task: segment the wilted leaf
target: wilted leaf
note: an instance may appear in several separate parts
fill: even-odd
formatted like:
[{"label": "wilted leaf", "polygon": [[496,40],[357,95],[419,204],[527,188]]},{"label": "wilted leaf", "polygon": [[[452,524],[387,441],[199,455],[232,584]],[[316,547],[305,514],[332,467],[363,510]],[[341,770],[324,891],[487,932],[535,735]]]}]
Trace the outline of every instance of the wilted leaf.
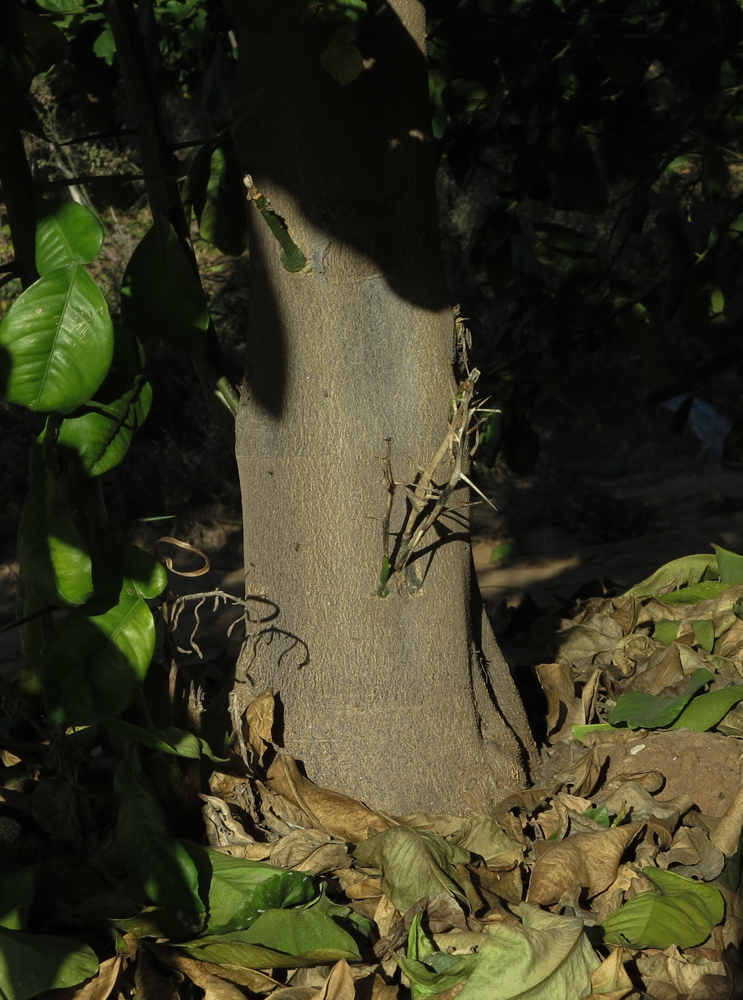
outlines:
[{"label": "wilted leaf", "polygon": [[619,1000],[633,990],[633,985],[625,969],[623,961],[623,951],[621,947],[613,950],[610,954],[591,975],[591,995],[585,1000]]},{"label": "wilted leaf", "polygon": [[684,866],[675,872],[690,878],[697,878],[706,882],[714,881],[724,868],[725,858],[722,852],[712,844],[704,830],[698,827],[681,827],[675,834],[670,849],[657,859],[667,870],[674,866]]},{"label": "wilted leaf", "polygon": [[620,696],[615,707],[608,715],[608,721],[612,726],[625,721],[630,729],[646,728],[650,729],[668,726],[675,721],[697,692],[714,677],[710,672],[703,668],[695,671],[686,690],[675,698],[665,698],[644,692],[631,692]]},{"label": "wilted leaf", "polygon": [[591,990],[591,976],[601,963],[583,932],[583,922],[580,918],[558,916],[523,902],[520,907],[523,925],[505,922],[489,926],[488,939],[482,947],[477,964],[459,996],[463,1000],[571,1000],[588,995]]},{"label": "wilted leaf", "polygon": [[406,911],[420,899],[444,892],[465,899],[464,892],[456,872],[456,863],[466,863],[470,861],[469,852],[432,832],[424,830],[417,831],[406,827],[397,827],[374,835],[357,846],[354,852],[357,863],[376,866],[383,870],[382,889],[400,911]]},{"label": "wilted leaf", "polygon": [[666,948],[672,945],[682,948],[689,948],[703,943],[709,936],[713,928],[724,919],[724,904],[720,891],[713,886],[698,883],[661,869],[644,868],[642,874],[656,887],[657,891],[643,892],[628,901],[606,919],[603,924],[606,941],[632,948]]},{"label": "wilted leaf", "polygon": [[449,838],[451,842],[471,853],[478,855],[491,867],[511,867],[523,858],[523,847],[513,842],[492,816],[481,815],[469,818],[463,821],[460,830]]},{"label": "wilted leaf", "polygon": [[311,871],[318,874],[348,866],[350,862],[345,843],[334,839],[328,835],[315,830],[296,830],[280,841],[271,852],[270,863],[282,868],[289,868],[301,871]]},{"label": "wilted leaf", "polygon": [[576,884],[586,889],[589,898],[606,889],[615,879],[621,858],[629,845],[645,824],[634,822],[614,828],[594,833],[580,833],[569,836],[548,849],[537,862],[532,872],[527,900],[534,903],[549,904],[557,902],[565,891]]},{"label": "wilted leaf", "polygon": [[[409,929],[406,956],[394,954],[394,959],[408,977],[411,984],[411,994],[413,998],[440,993],[461,983],[469,977],[474,970],[479,958],[478,954],[455,955],[439,949],[429,940],[421,924],[421,914],[416,914]],[[478,936],[483,942],[487,940],[484,934]]]},{"label": "wilted leaf", "polygon": [[389,819],[369,809],[357,800],[340,793],[318,787],[299,771],[294,760],[287,755],[280,755],[272,764],[267,773],[267,783],[271,790],[280,794],[290,802],[302,808],[306,816],[316,818],[316,828],[353,843],[363,841],[370,830],[384,830],[392,825]]}]

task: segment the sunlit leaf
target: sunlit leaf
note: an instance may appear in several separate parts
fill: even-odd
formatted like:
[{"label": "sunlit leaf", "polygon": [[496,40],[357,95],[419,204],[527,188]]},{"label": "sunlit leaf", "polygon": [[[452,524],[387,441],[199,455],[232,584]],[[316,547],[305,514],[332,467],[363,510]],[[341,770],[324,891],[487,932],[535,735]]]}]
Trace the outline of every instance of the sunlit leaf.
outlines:
[{"label": "sunlit leaf", "polygon": [[248,236],[246,214],[246,193],[233,145],[221,143],[217,145],[204,145],[197,153],[189,172],[183,193],[184,202],[193,206],[201,237],[216,247],[223,253],[235,256],[241,255],[248,245]]},{"label": "sunlit leaf", "polygon": [[204,756],[216,762],[222,762],[226,759],[214,755],[206,741],[192,733],[173,727],[161,730],[155,729],[145,729],[121,719],[114,719],[107,723],[107,729],[121,737],[159,751],[190,759],[199,759]]},{"label": "sunlit leaf", "polygon": [[644,868],[642,874],[653,883],[655,890],[638,894],[607,917],[603,924],[605,941],[633,948],[655,948],[664,949],[672,945],[683,949],[702,944],[709,936],[713,927],[722,922],[724,915],[723,895],[714,886],[699,883],[662,869]]},{"label": "sunlit leaf", "polygon": [[620,695],[614,708],[608,715],[609,724],[616,725],[624,721],[631,729],[644,728],[650,729],[669,726],[675,721],[697,692],[707,683],[713,679],[713,675],[706,669],[700,668],[695,671],[685,691],[674,698],[662,697],[643,691],[634,691]]},{"label": "sunlit leaf", "polygon": [[44,934],[34,934],[0,928],[0,994],[4,1000],[30,1000],[47,990],[74,986],[95,975],[99,967],[98,959],[90,947],[73,939]]},{"label": "sunlit leaf", "polygon": [[714,691],[695,697],[691,702],[681,713],[671,727],[673,729],[689,729],[698,732],[705,732],[713,728],[725,717],[732,707],[743,699],[743,683]]},{"label": "sunlit leaf", "polygon": [[0,927],[12,930],[25,930],[26,926],[28,913],[33,899],[36,874],[39,866],[34,865],[15,871],[0,874]]},{"label": "sunlit leaf", "polygon": [[0,325],[0,373],[0,385],[4,384],[6,398],[35,411],[69,413],[88,401],[99,387],[109,369],[113,354],[113,328],[104,297],[96,284],[79,264],[73,263],[53,270],[33,284],[14,301]]},{"label": "sunlit leaf", "polygon": [[699,554],[679,558],[663,565],[646,579],[629,589],[626,593],[638,597],[654,596],[672,589],[687,588],[702,581],[719,579],[717,557],[713,554]]},{"label": "sunlit leaf", "polygon": [[96,215],[83,205],[70,200],[48,205],[37,223],[36,246],[36,266],[39,274],[43,276],[60,267],[73,263],[90,263],[96,258],[102,246],[104,237],[104,229]]},{"label": "sunlit leaf", "polygon": [[722,583],[730,585],[743,583],[743,556],[716,545],[714,547],[719,568],[719,576]]}]

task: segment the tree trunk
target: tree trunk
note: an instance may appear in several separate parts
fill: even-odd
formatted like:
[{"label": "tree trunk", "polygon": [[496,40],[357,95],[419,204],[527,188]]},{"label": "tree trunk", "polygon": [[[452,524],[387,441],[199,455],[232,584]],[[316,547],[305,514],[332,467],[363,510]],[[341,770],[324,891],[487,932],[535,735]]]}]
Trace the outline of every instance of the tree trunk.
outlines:
[{"label": "tree trunk", "polygon": [[[237,451],[244,507],[246,584],[253,622],[237,670],[235,692],[241,706],[266,687],[275,688],[283,708],[283,744],[317,783],[345,792],[389,812],[442,811],[460,814],[486,811],[505,789],[523,784],[534,748],[525,715],[482,608],[472,569],[465,488],[458,486],[404,571],[390,577],[388,596],[380,596],[380,576],[388,550],[401,566],[400,536],[412,505],[403,485],[413,486],[445,440],[458,389],[455,328],[443,274],[434,192],[434,164],[429,131],[424,12],[417,0],[396,0],[371,5],[358,41],[365,68],[358,78],[342,87],[321,67],[320,56],[338,24],[309,16],[290,35],[241,35],[235,137],[244,170],[306,256],[308,266],[294,274],[282,266],[280,244],[257,209],[251,206],[251,302],[247,336],[246,378],[237,423]],[[395,489],[388,532],[384,531],[390,498],[383,461],[388,449]],[[432,481],[445,486],[452,470],[446,455]]]}]

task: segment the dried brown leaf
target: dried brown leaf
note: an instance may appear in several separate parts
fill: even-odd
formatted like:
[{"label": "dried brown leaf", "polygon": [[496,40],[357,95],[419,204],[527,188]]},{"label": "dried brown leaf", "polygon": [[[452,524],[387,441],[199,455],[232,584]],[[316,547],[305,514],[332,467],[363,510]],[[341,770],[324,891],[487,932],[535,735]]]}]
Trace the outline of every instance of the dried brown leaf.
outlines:
[{"label": "dried brown leaf", "polygon": [[458,833],[465,822],[464,818],[445,815],[418,813],[414,814],[394,817],[395,821],[400,824],[415,829],[424,829],[431,830],[445,837]]},{"label": "dried brown leaf", "polygon": [[205,992],[204,1000],[245,1000],[245,994],[235,985],[227,980],[215,975],[207,975],[204,988]]},{"label": "dried brown leaf", "polygon": [[244,713],[243,734],[246,741],[252,750],[256,761],[260,763],[267,748],[272,745],[272,734],[274,722],[275,704],[275,697],[273,689],[266,689],[255,697],[250,703]]},{"label": "dried brown leaf", "polygon": [[743,649],[743,620],[735,617],[733,624],[720,637],[715,644],[714,649],[715,654],[731,658],[735,657],[739,658]]},{"label": "dried brown leaf", "polygon": [[400,913],[386,894],[383,894],[379,900],[374,916],[374,921],[377,927],[380,938],[392,937],[397,927],[403,922]]},{"label": "dried brown leaf", "polygon": [[355,1000],[355,986],[353,977],[347,961],[343,959],[335,963],[318,996],[318,1000]]},{"label": "dried brown leaf", "polygon": [[681,826],[675,834],[670,848],[667,853],[658,856],[658,865],[667,868],[673,867],[677,874],[690,878],[696,878],[706,881],[712,881],[722,872],[725,862],[725,858],[722,852],[712,844],[709,838],[701,828]]},{"label": "dried brown leaf", "polygon": [[227,802],[216,796],[201,794],[202,806],[202,816],[204,820],[208,844],[212,847],[224,847],[233,844],[255,844],[254,839],[248,835],[240,822],[234,818]]},{"label": "dried brown leaf", "polygon": [[147,947],[140,947],[135,969],[135,995],[150,1000],[179,1000],[179,992],[175,981],[161,972],[161,967],[154,959]]},{"label": "dried brown leaf", "polygon": [[315,988],[306,986],[288,986],[275,992],[271,995],[273,1000],[310,1000],[318,995],[320,991],[320,987]]},{"label": "dried brown leaf", "polygon": [[656,649],[648,659],[646,669],[632,678],[632,684],[622,690],[644,691],[656,695],[667,688],[684,680],[681,647],[677,642],[671,642],[666,647],[656,645]]},{"label": "dried brown leaf", "polygon": [[629,677],[635,675],[655,655],[661,653],[662,648],[658,643],[642,633],[630,633],[618,641],[612,653],[611,662],[622,677]]},{"label": "dried brown leaf", "polygon": [[377,831],[385,830],[395,825],[390,818],[369,809],[361,802],[341,793],[319,787],[301,774],[293,758],[287,755],[281,755],[272,763],[267,775],[267,786],[298,808],[304,815],[304,826],[315,828],[352,843],[358,843],[366,839],[370,830]]},{"label": "dried brown leaf", "polygon": [[741,784],[734,798],[721,818],[711,837],[711,841],[726,857],[730,857],[737,852],[743,821],[743,784]]},{"label": "dried brown leaf", "polygon": [[614,882],[622,855],[643,828],[644,823],[634,822],[598,833],[584,833],[573,835],[556,844],[538,860],[532,872],[526,901],[548,905],[558,902],[563,893],[575,884],[585,888],[589,898],[601,892]]},{"label": "dried brown leaf", "polygon": [[361,881],[359,881],[345,887],[346,895],[351,899],[357,900],[366,899],[376,899],[382,895],[382,886],[381,879],[377,878],[366,878]]},{"label": "dried brown leaf", "polygon": [[550,798],[552,793],[549,787],[538,787],[514,792],[500,801],[492,811],[494,817],[500,824],[508,812],[515,810],[530,815],[544,802]]},{"label": "dried brown leaf", "polygon": [[377,972],[372,976],[356,981],[356,1000],[399,1000],[400,992],[400,987],[390,984],[381,976]]},{"label": "dried brown leaf", "polygon": [[573,679],[571,666],[566,660],[554,663],[544,663],[536,666],[537,677],[547,700],[547,729],[548,735],[562,728],[566,716],[570,714],[577,699]]},{"label": "dried brown leaf", "polygon": [[190,958],[179,949],[157,944],[148,943],[147,947],[160,961],[191,979],[199,988],[205,989],[208,976],[216,976],[235,984],[249,988],[253,993],[264,994],[270,993],[282,984],[265,973],[240,967],[210,963]]},{"label": "dried brown leaf", "polygon": [[591,975],[591,984],[592,992],[586,1000],[620,1000],[633,990],[633,985],[625,969],[623,960],[625,951],[619,947],[612,951],[609,955]]},{"label": "dried brown leaf", "polygon": [[296,830],[274,845],[269,858],[269,863],[278,867],[291,868],[302,871],[313,871],[317,874],[349,866],[350,858],[344,843],[334,839],[328,834],[315,830]]}]

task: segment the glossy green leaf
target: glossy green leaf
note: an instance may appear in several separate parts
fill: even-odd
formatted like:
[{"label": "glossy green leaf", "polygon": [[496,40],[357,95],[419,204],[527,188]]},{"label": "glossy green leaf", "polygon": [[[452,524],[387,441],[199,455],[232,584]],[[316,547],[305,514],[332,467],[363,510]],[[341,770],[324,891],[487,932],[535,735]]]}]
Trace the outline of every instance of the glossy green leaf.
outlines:
[{"label": "glossy green leaf", "polygon": [[192,958],[221,965],[235,965],[252,969],[289,968],[333,963],[342,959],[357,961],[360,956],[355,941],[327,915],[303,907],[291,910],[270,910],[259,916],[248,930],[217,936],[205,937],[182,944],[180,948]]},{"label": "glossy green leaf", "polygon": [[145,677],[155,648],[155,626],[151,611],[140,595],[133,581],[125,577],[117,598],[95,598],[83,607],[75,610],[58,627],[46,648],[41,665],[41,674],[44,699],[50,721],[56,726],[94,725],[117,716],[132,703]]},{"label": "glossy green leaf", "polygon": [[615,726],[625,721],[630,729],[644,728],[651,729],[669,726],[677,719],[696,693],[707,683],[713,679],[713,675],[705,668],[695,670],[685,691],[681,694],[672,698],[658,696],[642,691],[630,692],[619,696],[616,706],[608,715],[609,724]]},{"label": "glossy green leaf", "polygon": [[583,931],[583,921],[577,917],[555,915],[523,902],[520,907],[522,924],[504,922],[489,926],[488,935],[480,951],[479,960],[459,995],[464,1000],[575,1000],[591,994],[591,975],[601,962]]},{"label": "glossy green leaf", "polygon": [[[248,928],[262,914],[309,902],[316,892],[312,876],[304,872],[297,872],[246,859],[234,858],[217,851],[183,842],[184,847],[199,873],[201,886],[208,886],[208,922],[206,930],[210,935],[223,935]],[[250,939],[252,943],[264,944],[283,950],[276,942]]]},{"label": "glossy green leaf", "polygon": [[136,247],[124,274],[121,292],[121,306],[125,324],[145,342],[160,343],[177,350],[192,352],[200,347],[209,324],[209,314],[202,286],[187,252],[182,245],[169,221],[162,216],[152,227]]},{"label": "glossy green leaf", "polygon": [[87,540],[73,519],[65,502],[57,478],[45,467],[41,446],[35,446],[32,452],[30,488],[21,513],[18,538],[18,555],[23,577],[38,595],[50,604],[83,605],[93,593],[92,564]]},{"label": "glossy green leaf", "polygon": [[702,581],[719,579],[717,557],[713,554],[699,554],[679,558],[663,565],[650,576],[625,592],[638,598],[643,597],[655,596],[667,590],[689,587]]},{"label": "glossy green leaf", "polygon": [[0,875],[0,927],[12,930],[26,930],[28,913],[33,899],[36,874],[39,866],[34,865],[12,872],[8,872]]},{"label": "glossy green leaf", "polygon": [[587,735],[592,732],[601,732],[614,730],[616,728],[608,723],[597,723],[595,724],[576,724],[572,726],[572,730],[573,736],[577,741],[582,743]]},{"label": "glossy green leaf", "polygon": [[718,889],[711,885],[698,883],[669,871],[645,867],[641,873],[654,884],[655,890],[638,894],[607,917],[603,924],[604,934],[606,942],[633,948],[653,948],[664,949],[673,945],[682,949],[701,945],[709,936],[713,927],[722,922],[724,915],[724,900]]},{"label": "glossy green leaf", "polygon": [[122,543],[118,548],[118,553],[123,565],[126,576],[130,579],[136,591],[144,600],[157,598],[166,588],[168,584],[167,573],[162,563],[152,555],[138,546],[126,543]]},{"label": "glossy green leaf", "polygon": [[107,730],[127,740],[173,755],[189,759],[199,759],[204,756],[216,762],[224,762],[227,758],[220,758],[214,755],[206,741],[192,733],[173,727],[165,729],[145,729],[121,719],[114,719],[106,723]]},{"label": "glossy green leaf", "polygon": [[51,271],[32,285],[15,300],[0,325],[0,382],[5,385],[6,398],[34,411],[70,413],[89,400],[101,384],[110,366],[113,353],[113,328],[104,297],[98,287],[81,265],[73,263]]},{"label": "glossy green leaf", "polygon": [[113,469],[123,460],[130,446],[133,435],[145,421],[150,409],[152,398],[152,389],[149,383],[140,377],[130,389],[113,401],[106,403],[92,401],[77,415],[64,420],[59,430],[58,443],[61,448],[69,449],[71,454],[71,472],[81,478],[95,477]]},{"label": "glossy green leaf", "polygon": [[716,545],[714,547],[719,568],[719,575],[721,582],[727,585],[743,583],[743,556]]},{"label": "glossy green leaf", "polygon": [[114,782],[116,791],[121,799],[117,827],[118,849],[127,867],[153,902],[177,914],[179,919],[196,931],[202,928],[205,907],[199,895],[199,874],[193,861],[181,843],[169,836],[164,813],[152,791],[141,763],[138,747],[131,746],[117,769]]},{"label": "glossy green leaf", "polygon": [[193,206],[201,237],[225,254],[239,257],[248,245],[248,235],[246,215],[247,199],[241,173],[233,144],[204,145],[196,155],[188,175],[183,193],[184,202]]},{"label": "glossy green leaf", "polygon": [[75,940],[46,934],[34,934],[0,928],[0,995],[5,1000],[29,1000],[48,990],[74,986],[95,975],[99,967],[98,959],[90,947]]},{"label": "glossy green leaf", "polygon": [[708,731],[718,724],[737,703],[743,700],[743,683],[714,691],[695,697],[683,711],[670,728],[677,729],[687,728],[698,732]]},{"label": "glossy green leaf", "polygon": [[397,908],[404,912],[422,898],[443,893],[463,899],[464,895],[455,867],[456,863],[468,863],[471,858],[470,853],[433,832],[400,826],[375,834],[358,845],[354,852],[357,862],[382,868],[382,889]]},{"label": "glossy green leaf", "polygon": [[715,639],[714,624],[711,618],[692,621],[692,625],[696,640],[705,652],[711,653],[713,649]]},{"label": "glossy green leaf", "polygon": [[73,263],[90,263],[96,258],[102,246],[104,237],[104,229],[96,215],[85,206],[70,200],[47,206],[37,223],[36,244],[36,267],[41,277],[60,267]]}]

